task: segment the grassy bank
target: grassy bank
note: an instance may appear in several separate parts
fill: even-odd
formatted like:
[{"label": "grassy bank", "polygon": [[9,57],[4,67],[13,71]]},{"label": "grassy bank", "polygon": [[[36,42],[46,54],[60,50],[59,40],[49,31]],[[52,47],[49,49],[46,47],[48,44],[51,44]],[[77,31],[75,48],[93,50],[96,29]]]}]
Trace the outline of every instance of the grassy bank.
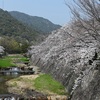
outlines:
[{"label": "grassy bank", "polygon": [[58,82],[54,79],[53,78],[53,77],[47,74],[40,74],[38,75],[29,75],[21,76],[15,79],[13,79],[7,82],[7,83],[10,88],[10,90],[9,88],[10,92],[14,93],[14,92],[18,93],[22,93],[22,94],[24,93],[20,91],[24,91],[25,94],[25,91],[24,90],[28,89],[32,89],[42,93],[44,94],[51,95],[62,95],[66,94],[64,86],[63,86]]},{"label": "grassy bank", "polygon": [[29,62],[28,58],[25,57],[21,55],[16,55],[18,54],[14,55],[6,56],[2,58],[0,58],[0,68],[4,68],[18,66],[16,64],[17,62],[21,62],[26,63],[24,62]]},{"label": "grassy bank", "polygon": [[5,68],[9,67],[16,66],[11,60],[7,58],[2,58],[4,59],[0,59],[0,68]]},{"label": "grassy bank", "polygon": [[40,91],[49,91],[60,95],[65,94],[65,90],[64,86],[59,83],[59,82],[54,79],[53,78],[52,76],[47,74],[42,74],[44,75],[41,75],[35,79],[34,84],[35,88]]}]

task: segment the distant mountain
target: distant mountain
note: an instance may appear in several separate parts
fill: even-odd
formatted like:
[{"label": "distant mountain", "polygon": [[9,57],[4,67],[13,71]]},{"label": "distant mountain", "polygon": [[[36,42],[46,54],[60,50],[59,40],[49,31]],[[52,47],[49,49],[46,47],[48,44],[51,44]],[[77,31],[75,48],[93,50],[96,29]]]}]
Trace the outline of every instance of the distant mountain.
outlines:
[{"label": "distant mountain", "polygon": [[39,33],[35,31],[30,28],[27,27],[17,20],[11,16],[8,12],[1,9],[0,10],[0,36],[4,36],[17,37],[21,38],[26,39],[29,41],[35,41],[37,36],[38,36]]},{"label": "distant mountain", "polygon": [[33,29],[34,29],[40,32],[46,34],[44,33],[48,33],[61,27],[62,26],[54,24],[47,19],[41,17],[33,16],[28,15],[20,12],[15,11],[11,11],[10,14],[19,21],[20,21],[25,24],[27,25]]}]

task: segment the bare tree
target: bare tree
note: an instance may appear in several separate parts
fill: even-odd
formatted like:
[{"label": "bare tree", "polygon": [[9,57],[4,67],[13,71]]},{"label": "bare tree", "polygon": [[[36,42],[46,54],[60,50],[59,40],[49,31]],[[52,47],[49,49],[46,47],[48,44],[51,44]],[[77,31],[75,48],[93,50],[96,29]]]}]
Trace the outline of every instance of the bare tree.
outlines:
[{"label": "bare tree", "polygon": [[73,21],[74,28],[77,28],[77,32],[79,32],[79,29],[83,30],[89,34],[93,37],[100,42],[100,0],[73,0],[74,4],[73,6],[66,3],[66,4],[70,9],[72,13],[74,18],[74,23]]}]

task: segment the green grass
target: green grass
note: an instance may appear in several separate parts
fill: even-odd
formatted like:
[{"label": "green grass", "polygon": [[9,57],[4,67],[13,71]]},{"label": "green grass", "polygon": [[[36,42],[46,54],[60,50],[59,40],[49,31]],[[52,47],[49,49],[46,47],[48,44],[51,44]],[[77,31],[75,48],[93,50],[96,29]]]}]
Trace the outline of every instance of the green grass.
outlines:
[{"label": "green grass", "polygon": [[5,56],[5,57],[0,59],[0,68],[5,68],[9,67],[18,66],[14,63],[18,62],[21,62],[26,63],[24,62],[29,62],[28,58],[24,57],[21,55],[14,55],[12,56]]},{"label": "green grass", "polygon": [[[54,79],[53,78],[51,75],[45,74],[40,74],[36,77],[38,78],[34,78],[34,75],[30,77],[26,76],[28,77],[23,77],[25,76],[21,77],[15,78],[11,80],[10,81],[9,85],[7,86],[11,87],[10,86],[14,88],[19,87],[22,87],[24,83],[25,88],[24,86],[23,89],[27,89],[28,87],[29,90],[32,89],[36,91],[40,92],[47,95],[66,95],[67,97],[68,94],[65,90],[64,86]],[[19,89],[19,93],[21,91],[20,88]]]},{"label": "green grass", "polygon": [[6,58],[11,59],[17,59],[18,62],[24,62],[22,63],[26,62],[29,62],[29,59],[28,58],[21,55],[17,55],[17,54],[13,56],[9,56]]},{"label": "green grass", "polygon": [[21,60],[19,61],[25,62],[29,62],[29,59],[25,57],[23,57],[19,59]]},{"label": "green grass", "polygon": [[5,68],[15,66],[15,65],[11,60],[7,58],[2,58],[4,59],[0,59],[0,68]]},{"label": "green grass", "polygon": [[65,90],[64,86],[59,83],[58,81],[54,80],[52,76],[47,74],[42,74],[44,75],[41,75],[37,78],[35,79],[34,84],[35,88],[40,91],[51,91],[49,92],[55,93],[61,95],[66,94],[65,91]]}]

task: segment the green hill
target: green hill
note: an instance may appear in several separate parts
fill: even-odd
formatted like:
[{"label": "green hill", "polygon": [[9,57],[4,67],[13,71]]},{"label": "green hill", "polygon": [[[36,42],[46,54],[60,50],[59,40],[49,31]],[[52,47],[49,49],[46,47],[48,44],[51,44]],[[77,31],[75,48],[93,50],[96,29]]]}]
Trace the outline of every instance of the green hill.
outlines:
[{"label": "green hill", "polygon": [[60,25],[53,24],[53,23],[46,19],[41,17],[33,16],[28,15],[20,12],[14,11],[13,11],[9,13],[11,14],[11,15],[18,20],[27,25],[33,29],[37,30],[42,33],[48,33],[61,27]]},{"label": "green hill", "polygon": [[4,36],[15,37],[19,38],[17,37],[25,39],[29,41],[36,41],[36,39],[39,33],[35,31],[30,28],[27,27],[17,20],[11,16],[8,12],[1,9],[0,10],[0,36]]}]

